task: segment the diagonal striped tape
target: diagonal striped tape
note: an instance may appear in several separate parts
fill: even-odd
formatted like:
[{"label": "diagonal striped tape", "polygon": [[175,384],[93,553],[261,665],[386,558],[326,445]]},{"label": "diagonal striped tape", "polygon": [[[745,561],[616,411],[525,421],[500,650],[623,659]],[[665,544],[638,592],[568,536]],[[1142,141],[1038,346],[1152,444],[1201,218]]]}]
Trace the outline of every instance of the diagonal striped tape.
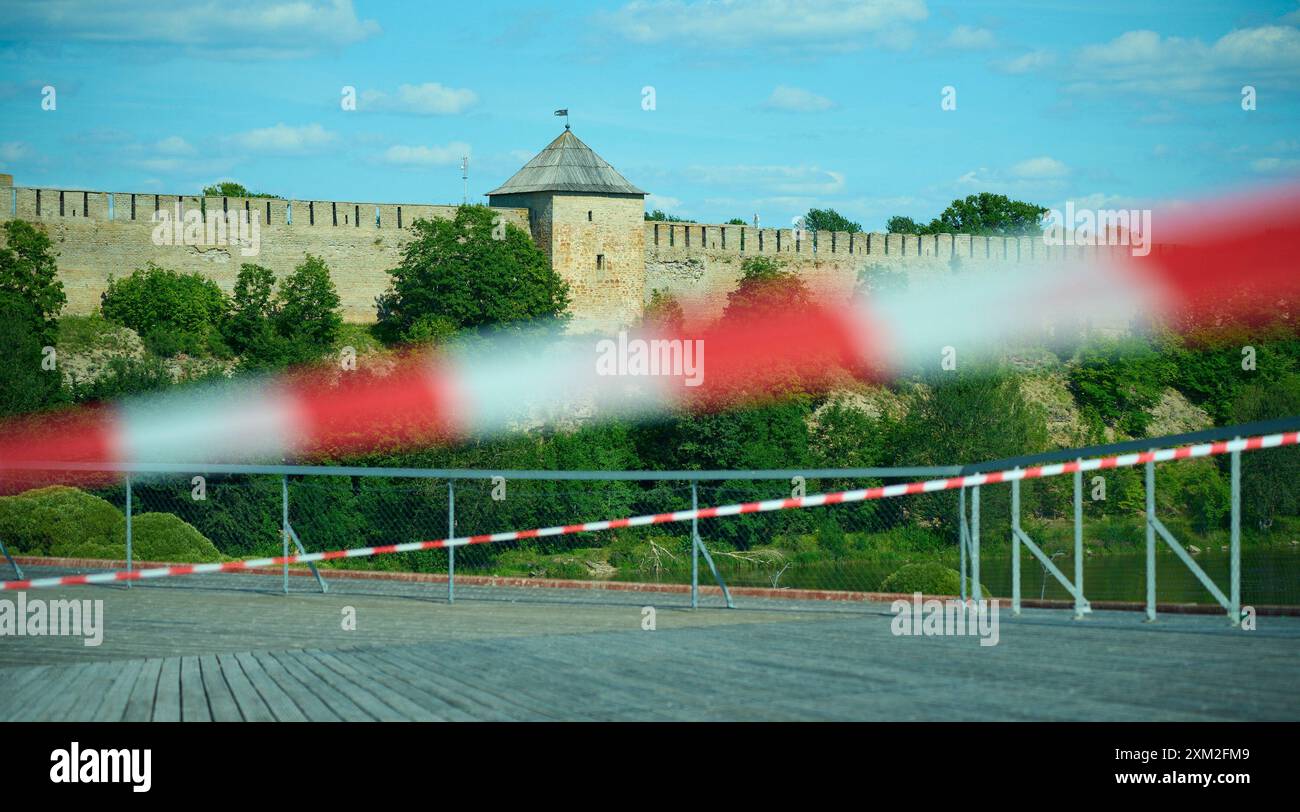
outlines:
[{"label": "diagonal striped tape", "polygon": [[121,582],[187,575],[242,571],[277,566],[464,546],[534,538],[549,537],[746,514],[867,501],[991,484],[1051,477],[1066,474],[1217,455],[1300,444],[1300,431],[1246,438],[994,472],[789,498],[783,498],[569,525],[396,544],[219,563],[185,565],[2,582],[0,591]]}]

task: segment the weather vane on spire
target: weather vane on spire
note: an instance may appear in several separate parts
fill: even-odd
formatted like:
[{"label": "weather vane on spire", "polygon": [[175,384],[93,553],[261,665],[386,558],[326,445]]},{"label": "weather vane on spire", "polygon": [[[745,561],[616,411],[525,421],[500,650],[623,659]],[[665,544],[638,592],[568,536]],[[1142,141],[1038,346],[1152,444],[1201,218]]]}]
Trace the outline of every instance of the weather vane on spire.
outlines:
[{"label": "weather vane on spire", "polygon": [[554,113],[555,116],[563,116],[565,119],[565,126],[566,130],[570,130],[569,119],[568,121],[569,112],[567,108],[562,109],[557,109]]}]

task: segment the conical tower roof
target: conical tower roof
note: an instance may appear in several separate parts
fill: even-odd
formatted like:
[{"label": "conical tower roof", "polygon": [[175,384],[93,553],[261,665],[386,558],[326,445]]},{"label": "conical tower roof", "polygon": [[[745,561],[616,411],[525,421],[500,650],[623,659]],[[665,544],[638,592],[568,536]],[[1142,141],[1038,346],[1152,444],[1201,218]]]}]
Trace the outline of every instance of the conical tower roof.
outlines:
[{"label": "conical tower roof", "polygon": [[646,195],[644,191],[632,185],[609,164],[567,129],[502,185],[487,194],[496,195],[550,191],[636,195]]}]

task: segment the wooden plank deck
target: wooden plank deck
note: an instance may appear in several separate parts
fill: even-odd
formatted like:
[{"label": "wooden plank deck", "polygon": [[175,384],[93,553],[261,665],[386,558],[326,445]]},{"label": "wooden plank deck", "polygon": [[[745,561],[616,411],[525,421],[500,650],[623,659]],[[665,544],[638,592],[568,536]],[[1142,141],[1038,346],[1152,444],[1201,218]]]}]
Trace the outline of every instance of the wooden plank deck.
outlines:
[{"label": "wooden plank deck", "polygon": [[[663,595],[607,594],[601,598],[502,588],[467,590],[454,607],[444,603],[441,590],[415,585],[338,585],[325,596],[301,590],[286,596],[273,592],[275,578],[214,578],[203,584],[73,588],[42,596],[104,600],[104,645],[86,648],[79,638],[0,638],[0,720],[161,721],[467,720],[1022,719],[1164,720],[1300,720],[1300,693],[1293,688],[1300,657],[1300,618],[1262,617],[1255,632],[1232,631],[1220,616],[1170,616],[1146,625],[1136,613],[1101,612],[1080,623],[1051,610],[1030,610],[1019,620],[1002,611],[999,645],[981,648],[975,638],[894,637],[887,605],[835,606],[757,600],[737,611],[684,608]],[[657,631],[641,629],[642,605],[658,605]],[[357,613],[357,630],[344,630],[339,621],[346,607]]]}]

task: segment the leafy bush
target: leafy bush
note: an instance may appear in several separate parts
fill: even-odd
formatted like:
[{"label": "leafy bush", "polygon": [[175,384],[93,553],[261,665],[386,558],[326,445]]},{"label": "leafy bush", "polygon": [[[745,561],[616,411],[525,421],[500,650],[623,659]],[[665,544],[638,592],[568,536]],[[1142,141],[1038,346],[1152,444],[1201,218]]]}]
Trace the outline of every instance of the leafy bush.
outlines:
[{"label": "leafy bush", "polygon": [[812,300],[812,294],[797,273],[786,268],[785,264],[770,257],[754,256],[744,260],[741,265],[741,276],[737,288],[729,293],[724,311],[723,318],[755,320],[770,314],[783,314],[792,309],[796,310],[808,307]]},{"label": "leafy bush", "polygon": [[1202,459],[1198,460],[1185,460],[1174,464],[1156,466],[1156,489],[1158,508],[1161,512],[1176,512],[1186,518],[1197,533],[1204,533],[1224,525],[1230,512],[1230,488],[1214,460]]},{"label": "leafy bush", "polygon": [[193,526],[171,513],[143,513],[132,517],[132,547],[134,559],[153,561],[190,563],[215,562],[221,560],[221,555],[211,541],[205,537]]},{"label": "leafy bush", "polygon": [[685,317],[683,309],[674,295],[666,290],[654,289],[651,293],[650,300],[646,303],[641,320],[642,326],[672,335],[681,335],[684,329]]},{"label": "leafy bush", "polygon": [[173,384],[173,377],[165,362],[155,357],[140,359],[129,356],[114,356],[109,359],[107,373],[85,381],[74,379],[69,381],[68,390],[74,403],[100,402],[126,396],[165,389]]},{"label": "leafy bush", "polygon": [[[1271,384],[1296,371],[1300,360],[1294,327],[1282,326],[1253,330],[1243,326],[1192,331],[1185,339],[1168,341],[1165,350],[1177,368],[1174,384],[1191,402],[1204,408],[1220,424],[1230,422],[1233,405],[1244,389],[1254,384],[1265,385]],[[1243,349],[1250,347],[1254,362],[1252,367],[1243,369]]]},{"label": "leafy bush", "polygon": [[169,356],[180,353],[224,355],[228,350],[221,338],[221,330],[229,305],[227,298],[215,282],[199,273],[181,273],[150,264],[117,281],[110,277],[108,288],[102,296],[101,310],[105,318],[136,330],[149,348],[160,355]]},{"label": "leafy bush", "polygon": [[[101,497],[70,487],[56,485],[30,491],[14,496],[0,498],[0,535],[15,552],[29,555],[116,560],[125,558],[125,516],[117,507]],[[144,513],[132,517],[132,559],[194,563],[218,561],[221,557],[215,546],[192,526],[172,514]]]},{"label": "leafy bush", "polygon": [[101,553],[114,552],[107,557],[119,559],[124,557],[125,521],[123,513],[104,499],[71,487],[56,485],[25,492],[14,496],[0,497],[0,535],[13,550],[30,555],[74,556],[86,551]]},{"label": "leafy bush", "polygon": [[[928,596],[957,596],[961,594],[961,577],[959,571],[935,562],[906,564],[884,579],[878,591],[889,593],[911,594],[918,592]],[[981,592],[985,597],[990,594],[987,588],[981,585]],[[968,594],[973,595],[973,584]]]},{"label": "leafy bush", "polygon": [[408,343],[415,343],[444,344],[457,334],[457,328],[454,322],[448,317],[439,315],[425,314],[416,319],[403,333],[402,340]]},{"label": "leafy bush", "polygon": [[[1241,470],[1242,507],[1245,521],[1265,530],[1271,528],[1277,518],[1300,514],[1300,447],[1273,449],[1243,456]],[[1246,387],[1239,395],[1229,411],[1233,422],[1247,422],[1285,417],[1300,414],[1300,375],[1289,375],[1270,386],[1257,385]]]},{"label": "leafy bush", "polygon": [[1069,386],[1081,409],[1131,436],[1143,436],[1150,420],[1149,410],[1159,402],[1165,388],[1174,378],[1177,370],[1172,358],[1158,352],[1149,340],[1139,337],[1094,339],[1079,349],[1069,373]]}]

